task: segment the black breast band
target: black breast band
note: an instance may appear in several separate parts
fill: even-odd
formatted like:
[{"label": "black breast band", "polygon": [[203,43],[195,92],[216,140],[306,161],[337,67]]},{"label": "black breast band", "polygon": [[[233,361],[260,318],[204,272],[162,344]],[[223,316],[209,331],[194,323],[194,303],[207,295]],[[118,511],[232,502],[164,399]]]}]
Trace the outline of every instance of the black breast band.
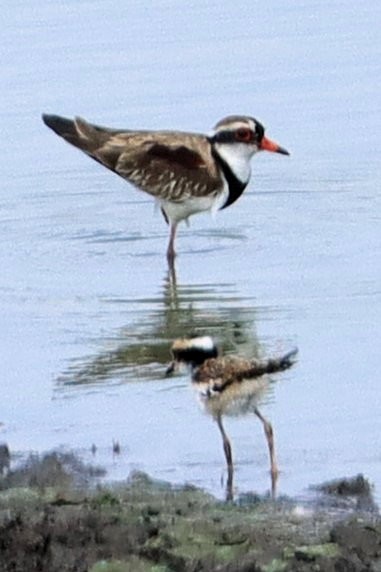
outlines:
[{"label": "black breast band", "polygon": [[220,156],[218,152],[215,148],[213,144],[213,138],[210,139],[212,155],[218,164],[221,168],[224,176],[228,184],[228,196],[226,201],[220,209],[221,210],[231,205],[241,196],[247,185],[247,183],[243,183],[240,179],[238,179],[231,169],[227,162]]}]

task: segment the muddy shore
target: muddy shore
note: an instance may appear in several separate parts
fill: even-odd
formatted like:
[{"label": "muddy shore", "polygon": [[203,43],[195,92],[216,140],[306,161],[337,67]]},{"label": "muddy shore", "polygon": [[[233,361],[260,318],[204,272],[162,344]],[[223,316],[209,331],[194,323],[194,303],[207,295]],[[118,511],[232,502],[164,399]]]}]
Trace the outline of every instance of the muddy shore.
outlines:
[{"label": "muddy shore", "polygon": [[192,486],[174,487],[167,483],[155,481],[143,473],[133,473],[124,483],[99,485],[102,469],[84,466],[73,454],[54,452],[41,457],[33,456],[16,469],[5,465],[0,481],[0,572],[198,572],[202,571],[229,572],[273,572],[342,571],[356,572],[381,570],[381,523],[369,483],[361,476],[326,484],[318,488],[314,502],[306,506],[286,497],[276,500],[247,495],[226,504]]}]

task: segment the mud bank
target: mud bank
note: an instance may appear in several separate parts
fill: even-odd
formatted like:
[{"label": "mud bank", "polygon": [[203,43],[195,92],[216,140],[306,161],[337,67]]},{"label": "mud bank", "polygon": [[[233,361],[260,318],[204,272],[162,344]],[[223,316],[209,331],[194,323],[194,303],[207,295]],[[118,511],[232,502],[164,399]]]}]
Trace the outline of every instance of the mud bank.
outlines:
[{"label": "mud bank", "polygon": [[320,488],[313,506],[302,506],[291,499],[270,500],[249,496],[239,498],[235,503],[224,503],[193,487],[175,488],[168,484],[155,481],[141,473],[135,473],[123,484],[102,486],[93,483],[101,474],[101,470],[83,466],[72,454],[51,453],[41,458],[33,457],[22,467],[0,478],[0,572],[88,572],[267,572],[342,571],[356,572],[381,570],[381,521],[371,499],[371,491],[367,481],[360,477],[346,481],[341,480]]}]

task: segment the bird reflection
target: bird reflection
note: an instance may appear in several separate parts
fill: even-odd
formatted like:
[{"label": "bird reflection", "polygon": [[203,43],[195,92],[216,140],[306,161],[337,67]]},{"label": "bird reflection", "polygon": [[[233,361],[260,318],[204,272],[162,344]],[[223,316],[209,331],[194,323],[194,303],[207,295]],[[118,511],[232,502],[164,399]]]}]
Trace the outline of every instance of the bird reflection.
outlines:
[{"label": "bird reflection", "polygon": [[233,351],[244,345],[249,346],[250,352],[257,356],[259,350],[255,330],[256,308],[249,297],[244,298],[238,295],[234,283],[212,284],[195,283],[184,284],[178,283],[174,267],[165,272],[158,294],[147,298],[111,298],[107,301],[113,312],[117,306],[121,314],[127,310],[132,319],[112,336],[108,335],[105,340],[100,339],[97,353],[72,360],[67,368],[59,377],[56,390],[73,388],[86,384],[125,383],[131,381],[148,381],[162,376],[163,366],[168,362],[168,347],[172,340],[186,334],[190,336],[211,332],[219,339],[225,351]]}]

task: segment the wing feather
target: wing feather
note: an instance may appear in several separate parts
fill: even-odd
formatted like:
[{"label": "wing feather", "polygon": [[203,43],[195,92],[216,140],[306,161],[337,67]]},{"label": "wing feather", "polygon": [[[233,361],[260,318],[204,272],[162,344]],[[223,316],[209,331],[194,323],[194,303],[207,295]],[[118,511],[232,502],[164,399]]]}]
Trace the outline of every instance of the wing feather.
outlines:
[{"label": "wing feather", "polygon": [[165,131],[139,131],[111,129],[92,124],[78,117],[73,120],[58,116],[44,114],[43,119],[46,124],[69,143],[78,148],[95,160],[147,193],[165,200],[181,202],[191,196],[215,196],[221,188],[221,174],[212,155],[211,143],[206,136],[199,134]]},{"label": "wing feather", "polygon": [[289,368],[294,364],[297,353],[295,349],[282,356],[262,360],[258,359],[253,359],[249,360],[234,356],[221,357],[208,359],[195,371],[193,378],[194,383],[205,383],[209,385],[214,392],[221,392],[232,383],[241,382],[245,380],[256,379],[266,374],[270,374],[285,370]]}]

